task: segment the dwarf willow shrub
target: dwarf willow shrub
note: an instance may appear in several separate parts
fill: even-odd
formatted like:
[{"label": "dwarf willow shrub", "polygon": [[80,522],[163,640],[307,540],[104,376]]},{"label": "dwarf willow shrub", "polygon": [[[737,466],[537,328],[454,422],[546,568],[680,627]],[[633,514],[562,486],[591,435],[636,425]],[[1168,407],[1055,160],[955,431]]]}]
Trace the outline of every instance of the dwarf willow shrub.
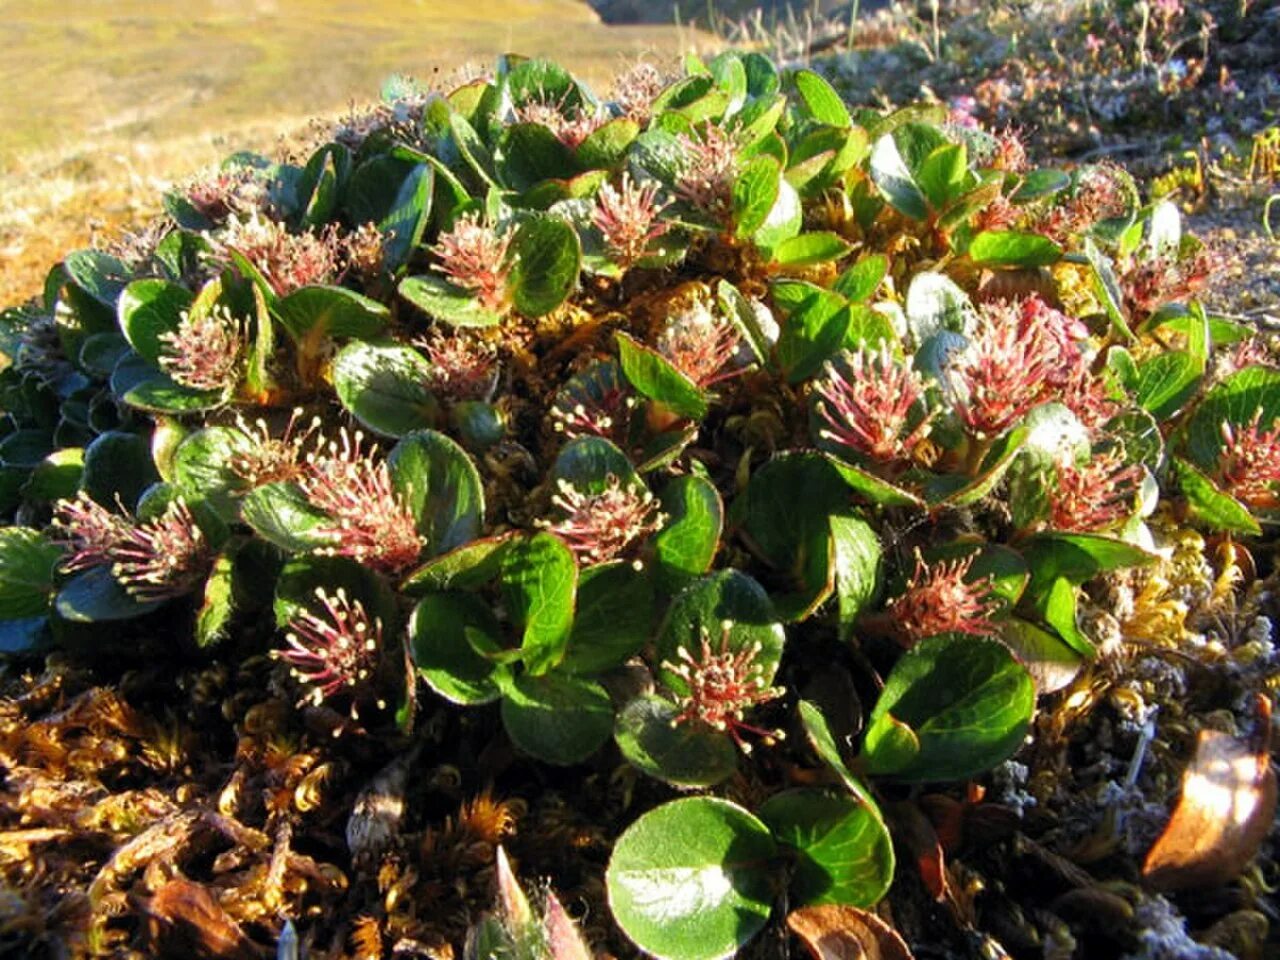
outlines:
[{"label": "dwarf willow shrub", "polygon": [[[570,765],[613,749],[643,773],[686,791],[709,791],[742,773],[770,796],[753,811],[707,793],[647,811],[619,838],[606,879],[615,920],[645,950],[675,958],[725,956],[757,933],[788,883],[790,903],[874,904],[892,882],[893,846],[876,798],[893,784],[971,778],[1013,754],[1037,706],[1097,651],[1075,615],[1083,584],[1100,574],[1148,563],[1160,545],[1147,520],[1172,509],[1215,529],[1255,536],[1274,515],[1280,468],[1280,373],[1246,329],[1210,315],[1188,298],[1213,265],[1167,202],[1144,207],[1131,179],[1115,165],[1033,170],[1015,138],[952,124],[934,107],[852,112],[815,73],[780,74],[762,55],[727,53],[674,79],[641,68],[604,102],[554,63],[505,58],[494,75],[430,96],[410,89],[297,166],[237,154],[218,173],[166,198],[169,221],[128,257],[85,249],[51,271],[42,301],[5,313],[0,502],[13,523],[0,533],[0,639],[11,654],[59,643],[213,647],[274,616],[273,657],[302,707],[347,736],[393,739],[411,729],[418,696],[498,711],[515,747],[546,765]],[[824,673],[840,643],[861,647],[856,686],[875,701],[851,727],[806,679]],[[779,756],[827,766],[830,788],[782,789]]]}]

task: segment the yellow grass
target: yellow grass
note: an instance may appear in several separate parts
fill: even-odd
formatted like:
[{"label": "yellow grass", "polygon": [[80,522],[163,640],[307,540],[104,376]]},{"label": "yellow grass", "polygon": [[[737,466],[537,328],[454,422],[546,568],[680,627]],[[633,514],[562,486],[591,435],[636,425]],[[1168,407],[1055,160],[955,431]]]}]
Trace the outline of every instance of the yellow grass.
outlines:
[{"label": "yellow grass", "polygon": [[709,39],[674,27],[608,28],[579,0],[99,0],[0,0],[0,217],[0,305],[36,294],[45,269],[68,251],[88,244],[96,232],[114,233],[155,213],[162,189],[239,148],[266,150],[304,130],[307,117],[336,115],[355,102],[373,99],[386,76],[402,72],[425,80],[470,61],[489,63],[504,50],[556,58],[601,88],[620,65],[646,54],[670,56]]}]

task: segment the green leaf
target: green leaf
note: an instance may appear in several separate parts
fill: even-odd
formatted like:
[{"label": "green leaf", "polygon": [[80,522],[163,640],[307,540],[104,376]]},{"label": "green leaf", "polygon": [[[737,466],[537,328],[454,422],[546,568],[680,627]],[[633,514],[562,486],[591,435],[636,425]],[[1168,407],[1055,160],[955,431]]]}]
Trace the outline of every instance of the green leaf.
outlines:
[{"label": "green leaf", "polygon": [[501,564],[501,585],[505,605],[512,620],[523,632],[521,651],[527,670],[534,675],[544,674],[563,658],[573,622],[575,598],[578,580],[578,568],[572,553],[562,541],[549,533],[539,533],[529,538],[514,542],[504,553]]},{"label": "green leaf", "polygon": [[976,264],[1031,268],[1053,264],[1061,259],[1063,252],[1059,244],[1040,234],[1003,230],[999,231],[984,231],[973,238],[968,249],[969,256]]},{"label": "green leaf", "polygon": [[209,577],[204,586],[199,607],[196,613],[195,636],[197,645],[203,649],[212,646],[223,640],[234,612],[232,587],[233,579],[233,557],[223,552],[215,560]]},{"label": "green leaf", "polygon": [[231,467],[233,459],[253,449],[254,441],[236,427],[224,426],[213,426],[186,436],[179,444],[173,455],[171,466],[171,481],[187,499],[204,499],[224,520],[235,520],[239,514],[238,500],[247,487],[246,481]]},{"label": "green leaf", "polygon": [[612,732],[614,719],[612,704],[607,691],[596,682],[578,677],[550,674],[542,676],[520,675],[505,688],[501,706],[503,723],[513,743],[521,750],[537,759],[556,765],[569,765],[583,762],[605,743]]},{"label": "green leaf", "polygon": [[751,161],[736,178],[732,188],[732,209],[736,235],[741,238],[749,237],[764,225],[779,195],[781,179],[781,167],[777,160],[770,156],[762,155]]},{"label": "green leaf", "polygon": [[[672,602],[656,639],[656,660],[660,665],[680,663],[682,649],[695,656],[700,652],[702,639],[707,639],[713,651],[737,652],[758,647],[753,660],[758,669],[757,677],[766,685],[771,682],[779,663],[786,634],[764,589],[752,577],[733,569],[723,569],[700,578],[679,594]],[[660,676],[667,688],[679,694],[687,693],[687,684],[673,671],[662,666]]]},{"label": "green leaf", "polygon": [[102,505],[113,508],[118,501],[128,506],[135,504],[144,490],[159,478],[152,461],[150,448],[146,438],[135,434],[113,431],[109,431],[97,437],[85,451],[81,488]]},{"label": "green leaf", "polygon": [[342,287],[314,285],[302,287],[275,301],[270,310],[296,343],[316,349],[325,338],[347,338],[368,339],[378,336],[389,322],[390,314],[388,308],[377,301]]},{"label": "green leaf", "polygon": [[119,298],[118,313],[120,328],[132,348],[152,365],[156,365],[165,348],[160,336],[176,331],[181,321],[181,314],[190,309],[195,298],[185,287],[160,279],[143,279],[134,281],[124,288]]},{"label": "green leaf", "polygon": [[881,506],[890,506],[924,508],[926,503],[917,494],[893,484],[859,467],[832,459],[833,465],[845,483],[867,502]]},{"label": "green leaf", "polygon": [[558,667],[558,671],[582,674],[595,674],[620,665],[640,651],[649,638],[655,615],[653,583],[650,578],[627,563],[619,561],[590,567],[581,571],[576,598],[576,609],[565,658]]},{"label": "green leaf", "polygon": [[345,409],[364,425],[380,434],[398,437],[435,424],[439,415],[439,406],[428,388],[431,372],[430,364],[416,350],[398,343],[373,343],[357,340],[350,343],[339,352],[333,363],[333,387]]},{"label": "green leaf", "polygon": [[628,149],[640,132],[640,126],[633,120],[626,117],[619,117],[609,121],[595,130],[579,145],[574,154],[577,166],[582,170],[599,169],[613,169],[625,160]]},{"label": "green leaf", "polygon": [[[896,663],[870,717],[862,754],[868,772],[908,781],[937,781],[965,779],[998,764],[1017,750],[1029,726],[1035,703],[1035,687],[1027,672],[1000,642],[964,635],[943,635],[922,640]],[[908,734],[915,736],[915,750],[903,749]]]},{"label": "green leaf", "polygon": [[515,123],[501,130],[497,147],[497,169],[503,184],[517,191],[527,191],[544,181],[564,178],[573,173],[576,167],[573,150],[560,141],[552,130],[538,123]]},{"label": "green leaf", "polygon": [[791,384],[798,384],[815,375],[821,368],[823,363],[834,355],[844,343],[852,318],[852,312],[839,295],[825,291],[810,297],[794,311],[783,326],[776,347],[777,360]]},{"label": "green leaf", "polygon": [[1041,169],[1028,172],[1010,198],[1014,204],[1024,204],[1055,195],[1070,186],[1071,180],[1070,176],[1062,171],[1054,169]]},{"label": "green leaf", "polygon": [[885,199],[899,212],[913,219],[922,220],[927,218],[929,211],[928,203],[903,157],[893,135],[887,133],[876,140],[871,151],[869,171],[873,182]]},{"label": "green leaf", "polygon": [[733,954],[765,926],[773,905],[776,845],[766,826],[740,806],[718,798],[694,797],[669,802],[643,815],[617,839],[605,877],[611,913],[625,934],[643,951],[672,960],[718,960]]},{"label": "green leaf", "polygon": [[514,297],[515,309],[529,318],[543,317],[561,305],[577,285],[581,264],[581,245],[576,231],[565,221],[549,216],[536,216],[522,223],[513,237],[512,248],[516,257],[509,278]]},{"label": "green leaf", "polygon": [[36,530],[24,527],[12,526],[0,529],[0,622],[43,616],[48,611],[54,591],[53,581],[57,564],[63,552],[61,547],[48,541]]},{"label": "green leaf", "polygon": [[833,514],[829,519],[834,550],[834,580],[837,599],[837,619],[841,639],[845,641],[852,639],[855,624],[862,611],[877,598],[881,586],[883,550],[874,529],[860,518]]},{"label": "green leaf", "polygon": [[244,498],[241,508],[242,518],[260,537],[288,552],[300,552],[333,544],[333,535],[321,530],[332,530],[334,523],[327,515],[311,506],[305,495],[294,483],[269,483],[253,489]]},{"label": "green leaf", "polygon": [[419,596],[432,591],[477,589],[495,578],[499,574],[502,555],[514,536],[509,533],[501,535],[473,540],[437,557],[433,557],[409,574],[400,586],[401,591],[410,596]]},{"label": "green leaf", "polygon": [[474,174],[486,186],[496,186],[498,178],[494,157],[470,123],[460,113],[450,113],[449,124],[453,142],[459,154]]},{"label": "green leaf", "polygon": [[799,234],[803,221],[803,210],[799,194],[784,178],[779,182],[777,198],[764,222],[754,233],[751,239],[756,246],[766,251],[775,249],[783,243]]},{"label": "green leaf", "polygon": [[1032,582],[1029,588],[1033,593],[1039,593],[1061,575],[1074,584],[1081,584],[1103,572],[1146,565],[1155,559],[1154,555],[1128,542],[1097,534],[1080,534],[1053,533],[1039,535],[1031,539],[1021,550],[1032,572]]},{"label": "green leaf", "polygon": [[708,402],[705,392],[657,352],[633,339],[625,333],[617,332],[615,336],[618,345],[620,366],[627,380],[641,395],[666,406],[679,416],[697,420],[707,414]]},{"label": "green leaf", "polygon": [[114,310],[131,273],[119,259],[100,251],[88,249],[74,252],[68,255],[63,262],[67,275],[76,286],[100,305]]},{"label": "green leaf", "polygon": [[1085,659],[1072,645],[1026,621],[1015,617],[1001,623],[1001,638],[1032,677],[1040,694],[1048,694],[1066,688],[1079,674]]},{"label": "green leaf", "polygon": [[582,493],[592,495],[602,493],[609,485],[610,477],[615,478],[625,486],[642,485],[629,459],[616,445],[603,437],[588,435],[572,439],[562,447],[552,467],[549,478],[553,484],[567,483]]},{"label": "green leaf", "polygon": [[851,127],[853,122],[840,96],[830,84],[820,75],[810,70],[805,69],[797,72],[792,79],[800,96],[802,113],[821,123],[837,127]]},{"label": "green leaf", "polygon": [[478,654],[467,636],[469,631],[479,631],[491,646],[500,646],[502,630],[489,605],[473,593],[446,592],[428,595],[415,607],[410,621],[409,632],[412,656],[418,672],[434,691],[452,703],[471,705],[486,703],[498,699],[500,691],[494,677],[498,667],[494,662]]},{"label": "green leaf", "polygon": [[73,497],[80,486],[83,474],[84,450],[78,447],[67,447],[50,453],[35,466],[21,492],[27,500],[49,502]]},{"label": "green leaf", "polygon": [[967,148],[962,144],[945,143],[934,148],[915,168],[915,180],[933,209],[941,210],[946,208],[964,193],[968,171]]},{"label": "green leaf", "polygon": [[435,184],[435,169],[428,164],[418,164],[402,184],[389,211],[378,221],[378,227],[384,238],[382,249],[385,268],[393,273],[406,263],[412,252],[420,243],[430,220]]},{"label": "green leaf", "polygon": [[1222,425],[1228,425],[1234,430],[1247,426],[1255,416],[1259,416],[1259,429],[1268,430],[1280,416],[1280,370],[1262,366],[1250,366],[1232,375],[1212,388],[1195,409],[1187,426],[1185,450],[1191,462],[1204,471],[1213,472],[1216,468],[1225,443],[1222,433]]},{"label": "green leaf", "polygon": [[[831,516],[846,509],[850,499],[848,488],[829,459],[816,453],[786,453],[766,463],[752,475],[743,500],[743,529],[751,544],[782,579],[790,594],[776,599],[780,612],[800,619],[811,613],[832,591],[834,574]],[[796,496],[803,489],[803,497]]]},{"label": "green leaf", "polygon": [[1137,377],[1131,388],[1139,405],[1159,420],[1171,419],[1195,394],[1203,372],[1203,365],[1191,355],[1183,351],[1169,351],[1153,355],[1137,365]]},{"label": "green leaf", "polygon": [[500,315],[482,307],[474,296],[433,274],[408,277],[401,281],[397,289],[403,298],[433,318],[455,327],[485,327],[497,325],[502,320]]},{"label": "green leaf", "polygon": [[785,267],[807,266],[820,263],[838,260],[845,256],[852,250],[852,246],[837,234],[827,231],[803,233],[779,244],[773,252],[774,262]]},{"label": "green leaf", "polygon": [[147,370],[134,378],[128,389],[123,392],[121,399],[129,406],[152,413],[171,413],[178,414],[199,412],[212,409],[222,405],[226,398],[226,392],[221,390],[199,391],[179,384],[161,370]]},{"label": "green leaf", "polygon": [[801,906],[834,903],[868,907],[882,899],[892,882],[895,864],[892,839],[883,820],[867,807],[850,797],[812,788],[786,790],[770,798],[760,809],[760,817],[769,828],[777,842],[793,849],[797,855],[791,879],[790,895]]},{"label": "green leaf", "polygon": [[737,770],[738,750],[729,735],[702,724],[676,722],[681,710],[675,705],[659,696],[646,695],[631,701],[616,718],[614,735],[620,750],[628,762],[647,775],[681,788],[698,788],[714,786],[731,776]]},{"label": "green leaf", "polygon": [[724,518],[722,501],[714,485],[700,476],[689,474],[671,480],[661,493],[661,509],[667,520],[652,540],[661,581],[669,589],[681,588],[690,580],[708,571],[719,547]]},{"label": "green leaf", "polygon": [[323,590],[330,595],[341,589],[354,601],[359,601],[369,615],[382,620],[385,644],[390,637],[398,638],[401,616],[395,598],[387,586],[373,570],[350,558],[322,556],[301,556],[291,558],[284,564],[276,581],[272,607],[277,626],[283,630],[299,615],[316,609],[317,591]]},{"label": "green leaf", "polygon": [[418,431],[403,437],[389,453],[387,463],[395,489],[409,506],[417,521],[418,532],[426,539],[429,556],[436,556],[449,552],[478,537],[482,529],[484,513],[483,482],[471,457],[454,441],[437,431]]},{"label": "green leaf", "polygon": [[1091,658],[1098,652],[1092,642],[1080,631],[1077,621],[1077,588],[1066,576],[1059,576],[1052,581],[1048,588],[1035,596],[1032,606],[1048,626],[1080,656]]},{"label": "green leaf", "polygon": [[867,787],[854,775],[845,761],[835,737],[825,716],[817,705],[811,701],[803,700],[798,703],[798,711],[807,739],[821,761],[833,771],[853,797],[877,818],[883,820],[882,813]]},{"label": "green leaf", "polygon": [[862,303],[872,299],[888,272],[889,260],[884,254],[875,253],[863,256],[856,263],[845,270],[832,286],[833,291],[842,295],[851,303]]},{"label": "green leaf", "polygon": [[915,343],[920,345],[939,332],[944,331],[964,335],[969,333],[977,315],[967,295],[948,277],[940,273],[926,271],[915,275],[908,288],[905,309],[908,326]]},{"label": "green leaf", "polygon": [[1183,494],[1186,498],[1194,517],[1216,529],[1256,536],[1261,536],[1262,529],[1247,507],[1219,488],[1209,477],[1181,458],[1174,458],[1174,463]]},{"label": "green leaf", "polygon": [[1091,238],[1084,238],[1083,250],[1092,270],[1094,292],[1102,304],[1110,322],[1112,331],[1121,339],[1131,342],[1137,340],[1128,325],[1123,306],[1123,294],[1110,259],[1103,254]]},{"label": "green leaf", "polygon": [[106,567],[95,567],[77,575],[62,587],[55,600],[55,609],[61,618],[74,622],[101,622],[136,618],[151,612],[159,607],[160,603],[139,603],[117,582]]}]

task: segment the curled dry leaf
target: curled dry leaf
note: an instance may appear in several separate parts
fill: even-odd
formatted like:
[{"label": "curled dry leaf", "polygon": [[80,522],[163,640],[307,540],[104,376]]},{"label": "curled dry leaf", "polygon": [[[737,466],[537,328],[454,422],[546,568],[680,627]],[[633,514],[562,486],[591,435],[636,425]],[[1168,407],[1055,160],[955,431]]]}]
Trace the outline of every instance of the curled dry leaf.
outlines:
[{"label": "curled dry leaf", "polygon": [[893,828],[894,837],[908,851],[918,870],[922,881],[928,891],[936,901],[942,902],[949,892],[944,849],[934,825],[915,803],[902,802],[889,805],[886,809]]},{"label": "curled dry leaf", "polygon": [[176,879],[163,884],[144,908],[148,916],[151,945],[159,957],[217,956],[231,960],[258,960],[266,955],[265,951],[253,943],[217,901],[205,886],[183,879]]},{"label": "curled dry leaf", "polygon": [[[1211,887],[1225,883],[1237,876],[1254,856],[1270,828],[1276,811],[1277,791],[1275,775],[1270,766],[1269,744],[1253,745],[1220,731],[1201,731],[1193,758],[1184,777],[1180,797],[1166,828],[1148,853],[1143,869],[1144,880],[1155,889],[1166,890]],[[1266,698],[1260,698],[1261,730],[1270,730],[1270,710]]]},{"label": "curled dry leaf", "polygon": [[896,930],[874,913],[847,905],[825,904],[798,909],[789,914],[787,921],[790,928],[802,941],[816,960],[914,960],[913,954]]}]

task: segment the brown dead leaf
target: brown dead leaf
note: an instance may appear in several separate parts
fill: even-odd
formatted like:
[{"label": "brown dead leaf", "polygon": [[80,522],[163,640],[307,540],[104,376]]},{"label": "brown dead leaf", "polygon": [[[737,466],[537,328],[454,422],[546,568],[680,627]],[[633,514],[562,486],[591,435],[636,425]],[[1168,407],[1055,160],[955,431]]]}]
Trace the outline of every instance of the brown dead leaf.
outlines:
[{"label": "brown dead leaf", "polygon": [[[1149,852],[1142,871],[1147,884],[1162,891],[1217,886],[1233,880],[1254,856],[1273,823],[1277,800],[1275,772],[1270,768],[1268,744],[1252,745],[1220,731],[1201,731],[1193,758],[1184,777],[1180,797],[1166,828]],[[1263,731],[1270,728],[1269,705],[1260,705]]]},{"label": "brown dead leaf", "polygon": [[895,929],[875,914],[852,906],[836,904],[825,904],[817,906],[801,908],[790,913],[787,920],[788,926],[802,941],[816,960],[914,960],[913,954]]},{"label": "brown dead leaf", "polygon": [[219,957],[228,960],[260,960],[265,952],[252,942],[212,895],[205,886],[183,879],[175,879],[164,884],[144,907],[149,920],[150,939],[157,956],[168,958],[185,958],[195,956]]},{"label": "brown dead leaf", "polygon": [[887,805],[886,810],[892,823],[894,836],[909,852],[929,893],[940,903],[947,897],[948,884],[944,851],[934,826],[917,805],[908,801]]}]

